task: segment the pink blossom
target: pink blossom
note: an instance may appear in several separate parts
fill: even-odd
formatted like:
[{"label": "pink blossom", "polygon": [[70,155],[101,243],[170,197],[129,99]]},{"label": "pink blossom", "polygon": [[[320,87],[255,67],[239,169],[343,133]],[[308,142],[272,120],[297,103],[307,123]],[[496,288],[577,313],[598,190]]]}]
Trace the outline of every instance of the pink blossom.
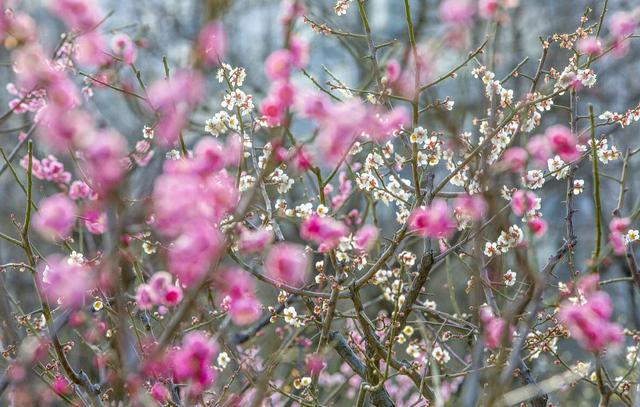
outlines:
[{"label": "pink blossom", "polygon": [[[54,155],[50,155],[40,160],[32,156],[32,173],[37,179],[53,182],[57,184],[68,184],[71,178],[71,174],[65,170],[64,166]],[[29,157],[30,156],[26,155],[21,159],[20,164],[23,168],[28,169]]]},{"label": "pink blossom", "polygon": [[625,218],[613,217],[609,224],[609,228],[612,233],[621,233],[625,232],[628,227],[629,227],[631,222],[629,218]]},{"label": "pink blossom", "polygon": [[79,141],[89,133],[94,131],[93,123],[89,115],[84,111],[60,109],[53,106],[48,106],[39,112],[39,117],[42,124],[38,129],[37,134],[41,140],[55,151],[67,153],[69,148]]},{"label": "pink blossom", "polygon": [[107,226],[107,217],[104,211],[97,207],[89,207],[83,212],[82,217],[85,226],[90,233],[94,234],[99,235],[103,234],[106,230]]},{"label": "pink blossom", "polygon": [[69,395],[71,391],[70,383],[67,380],[67,379],[60,375],[54,377],[51,383],[51,387],[53,391],[57,394],[62,395]]},{"label": "pink blossom", "polygon": [[38,212],[34,215],[33,222],[34,228],[44,237],[50,240],[65,239],[69,236],[75,224],[77,213],[77,209],[73,201],[63,194],[57,194],[47,198],[40,202]]},{"label": "pink blossom", "polygon": [[119,134],[110,130],[101,130],[92,137],[87,139],[83,153],[85,164],[85,171],[92,184],[92,188],[97,191],[103,193],[115,187],[122,180],[125,170],[120,160],[127,155],[126,140]]},{"label": "pink blossom", "polygon": [[284,80],[288,78],[290,74],[294,59],[290,51],[286,49],[280,49],[271,53],[267,58],[265,62],[265,72],[268,78],[273,81],[278,80]]},{"label": "pink blossom", "polygon": [[52,108],[58,108],[64,110],[70,109],[79,106],[80,100],[75,84],[62,74],[57,72],[47,78],[48,82],[46,88],[48,105]]},{"label": "pink blossom", "polygon": [[208,66],[217,66],[225,57],[227,50],[227,38],[222,23],[215,21],[206,24],[199,33],[197,45],[197,51],[200,57],[205,63]]},{"label": "pink blossom", "polygon": [[146,284],[141,284],[136,288],[136,292],[135,296],[137,305],[139,309],[146,310],[151,309],[157,300],[154,290],[150,286]]},{"label": "pink blossom", "polygon": [[253,323],[257,321],[261,314],[261,305],[259,300],[253,295],[249,295],[239,298],[231,302],[229,306],[229,315],[234,324],[240,326],[245,326]]},{"label": "pink blossom", "polygon": [[296,148],[292,155],[291,154],[290,160],[292,164],[295,171],[299,173],[305,172],[313,167],[313,162],[311,157],[304,146],[299,146],[301,147]]},{"label": "pink blossom", "polygon": [[[483,324],[483,335],[485,346],[490,349],[494,349],[500,346],[506,325],[506,321],[504,319],[495,317],[491,309],[487,306],[480,307],[480,318]],[[511,339],[512,333],[510,329],[509,336],[509,342]]]},{"label": "pink blossom", "polygon": [[610,21],[610,31],[617,39],[621,39],[630,35],[634,33],[637,23],[634,17],[631,13],[623,11],[618,11],[611,16]]},{"label": "pink blossom", "polygon": [[286,108],[291,107],[293,104],[296,93],[295,87],[288,81],[276,81],[272,84],[269,95],[275,99],[278,100],[281,105]]},{"label": "pink blossom", "polygon": [[110,63],[112,59],[106,52],[107,46],[106,40],[103,35],[96,31],[92,31],[78,38],[77,43],[77,60],[80,65],[99,67]]},{"label": "pink blossom", "polygon": [[566,162],[569,162],[579,158],[580,154],[577,148],[577,140],[568,127],[561,125],[555,125],[548,128],[545,132],[545,136],[552,150],[559,155],[562,160]]},{"label": "pink blossom", "polygon": [[273,232],[266,229],[258,229],[254,230],[242,229],[238,241],[238,249],[242,252],[247,254],[260,252],[266,248],[273,240]]},{"label": "pink blossom", "polygon": [[233,177],[223,172],[208,174],[204,177],[199,175],[200,166],[192,160],[180,160],[165,162],[165,173],[156,180],[153,195],[153,199],[156,218],[155,228],[167,237],[177,237],[184,231],[205,226],[211,227],[216,225],[220,220],[234,209],[238,201],[238,194]]},{"label": "pink blossom", "polygon": [[522,216],[526,213],[535,210],[538,204],[538,198],[536,194],[530,191],[526,190],[517,190],[512,196],[511,204],[514,214],[518,216]]},{"label": "pink blossom", "polygon": [[190,286],[203,280],[206,276],[211,266],[221,254],[224,247],[224,242],[223,237],[217,229],[203,224],[197,225],[193,224],[191,228],[184,231],[172,244],[168,252],[168,259],[169,271],[177,277],[186,286]]},{"label": "pink blossom", "polygon": [[354,237],[354,246],[360,250],[366,252],[370,250],[375,244],[378,238],[379,234],[379,229],[372,225],[365,225],[358,231]]},{"label": "pink blossom", "polygon": [[81,306],[88,290],[93,289],[93,277],[89,268],[83,265],[70,261],[63,257],[58,255],[54,255],[48,257],[46,265],[41,265],[39,272],[41,283],[41,288],[48,301],[54,303],[58,302],[63,306],[67,308],[76,308]]},{"label": "pink blossom", "polygon": [[593,56],[599,55],[602,51],[602,45],[599,39],[593,36],[589,36],[578,41],[578,45],[577,47],[579,52],[586,55]]},{"label": "pink blossom", "polygon": [[494,17],[499,8],[499,0],[480,0],[478,6],[479,10],[479,14],[482,18],[489,19]]},{"label": "pink blossom", "polygon": [[387,141],[398,131],[410,124],[410,119],[408,111],[404,107],[399,107],[391,110],[391,111],[384,113],[377,112],[372,110],[368,113],[369,117],[362,123],[363,127],[362,130],[373,140],[378,143],[383,143]]},{"label": "pink blossom", "polygon": [[528,155],[527,151],[523,148],[519,147],[511,147],[505,151],[502,158],[502,162],[512,171],[518,173],[522,172],[525,168]]},{"label": "pink blossom", "polygon": [[312,375],[318,375],[327,365],[327,364],[323,357],[319,355],[314,353],[309,355],[305,358],[305,366],[308,372]]},{"label": "pink blossom", "polygon": [[562,304],[559,315],[562,322],[566,324],[573,338],[577,340],[580,345],[587,350],[594,352],[599,351],[605,348],[609,345],[618,343],[622,341],[622,329],[618,324],[609,321],[613,311],[610,298],[605,292],[599,291],[585,292],[585,302],[578,304],[566,301]]},{"label": "pink blossom", "polygon": [[455,207],[458,212],[471,219],[477,221],[481,219],[484,215],[487,209],[487,204],[483,197],[479,195],[469,195],[465,194],[458,197],[455,202]]},{"label": "pink blossom", "polygon": [[400,64],[397,59],[391,59],[387,62],[386,69],[386,73],[385,75],[387,79],[388,83],[392,84],[397,81],[400,77],[402,69]]},{"label": "pink blossom", "polygon": [[264,261],[264,268],[267,276],[279,282],[294,286],[303,286],[309,271],[309,258],[305,251],[303,246],[290,243],[278,243],[271,248]]},{"label": "pink blossom", "polygon": [[10,37],[15,41],[16,45],[22,46],[36,41],[38,37],[38,26],[34,19],[26,13],[17,11],[14,10],[12,14],[5,12],[5,7],[0,0],[0,10],[4,11],[0,18],[0,38],[4,38],[5,32],[10,33]]},{"label": "pink blossom", "polygon": [[170,393],[166,386],[159,382],[155,382],[151,388],[150,393],[151,397],[155,400],[163,404],[167,402],[171,398]]},{"label": "pink blossom", "polygon": [[328,118],[331,113],[332,104],[326,95],[313,92],[305,92],[307,93],[300,94],[296,102],[296,109],[301,116],[306,118],[310,118],[318,121],[322,121]]},{"label": "pink blossom", "polygon": [[136,301],[140,309],[151,309],[154,305],[163,306],[168,306],[173,307],[180,303],[183,297],[183,293],[182,289],[178,283],[172,284],[172,278],[169,273],[160,271],[154,274],[147,284],[142,284],[137,287],[136,294]]},{"label": "pink blossom", "polygon": [[438,10],[440,19],[444,22],[463,25],[468,25],[470,24],[475,13],[475,9],[473,3],[469,0],[445,0],[440,3]]},{"label": "pink blossom", "polygon": [[447,203],[443,200],[434,200],[429,207],[421,207],[414,209],[409,218],[409,229],[414,232],[423,237],[440,238],[446,238],[450,236],[455,229],[455,223],[450,217]]},{"label": "pink blossom", "polygon": [[149,99],[156,110],[160,113],[161,117],[156,129],[157,140],[164,146],[169,147],[175,145],[179,138],[179,135],[186,122],[188,112],[198,104],[204,95],[204,81],[201,75],[195,71],[185,70],[181,70],[172,75],[171,80],[159,80],[153,83],[149,90]]},{"label": "pink blossom", "polygon": [[529,141],[527,144],[527,149],[529,153],[536,162],[537,166],[546,167],[548,158],[551,156],[552,152],[549,142],[545,136],[541,135],[535,135],[529,139]]},{"label": "pink blossom", "polygon": [[97,3],[93,0],[53,0],[49,2],[49,7],[54,14],[58,17],[71,29],[82,31],[87,31],[95,28],[102,18],[100,10]]},{"label": "pink blossom", "polygon": [[90,188],[85,182],[78,180],[72,182],[69,188],[69,197],[75,200],[82,199],[86,199],[90,197],[92,192]]},{"label": "pink blossom", "polygon": [[547,231],[548,227],[547,222],[543,219],[539,217],[534,217],[528,220],[528,225],[530,229],[535,237],[540,237],[544,235]]},{"label": "pink blossom", "polygon": [[286,109],[286,105],[280,100],[272,96],[264,99],[263,100],[260,106],[260,112],[263,117],[266,121],[268,125],[273,127],[282,124],[284,117]]},{"label": "pink blossom", "polygon": [[309,47],[308,43],[293,35],[289,42],[289,49],[291,56],[291,62],[294,67],[299,68],[304,68],[308,64],[309,60]]},{"label": "pink blossom", "polygon": [[625,218],[613,217],[609,224],[609,242],[613,249],[615,254],[620,255],[625,254],[625,247],[624,234],[631,223],[629,218]]},{"label": "pink blossom", "polygon": [[128,65],[134,64],[136,57],[136,49],[135,45],[129,36],[125,34],[115,34],[111,41],[111,49],[113,50],[114,54],[122,58],[123,62]]},{"label": "pink blossom", "polygon": [[317,214],[313,214],[302,223],[300,227],[300,235],[302,239],[310,240],[318,244],[323,244],[329,247],[335,247],[339,242],[341,238],[347,236],[349,232],[348,229],[343,222],[338,221],[330,217],[321,217]]},{"label": "pink blossom", "polygon": [[172,353],[170,365],[173,371],[173,376],[177,382],[189,384],[188,390],[191,397],[197,397],[212,385],[216,377],[216,372],[213,368],[214,357],[218,351],[218,346],[213,340],[209,338],[201,331],[193,331],[186,334],[183,340],[181,347]]}]

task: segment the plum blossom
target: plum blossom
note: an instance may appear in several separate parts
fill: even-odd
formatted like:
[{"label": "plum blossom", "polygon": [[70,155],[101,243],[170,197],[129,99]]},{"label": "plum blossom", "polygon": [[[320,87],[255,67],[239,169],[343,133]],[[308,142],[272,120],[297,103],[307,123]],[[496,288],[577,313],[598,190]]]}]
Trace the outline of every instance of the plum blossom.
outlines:
[{"label": "plum blossom", "polygon": [[220,22],[214,21],[206,24],[199,33],[197,45],[197,51],[201,59],[209,66],[216,66],[225,58],[227,50],[227,40],[224,28]]},{"label": "plum blossom", "polygon": [[376,242],[379,234],[378,228],[372,225],[365,225],[358,231],[354,237],[354,246],[363,251],[367,251],[371,249]]},{"label": "plum blossom", "polygon": [[[485,346],[490,349],[494,349],[500,346],[505,329],[508,325],[504,319],[496,317],[489,307],[486,305],[480,308],[480,318],[483,325],[483,337]],[[509,327],[508,339],[510,342],[512,335],[512,331]]]},{"label": "plum blossom", "polygon": [[441,2],[438,10],[440,19],[444,22],[461,25],[469,25],[475,14],[475,8],[473,2],[469,0],[446,0]]},{"label": "plum blossom", "polygon": [[172,307],[180,303],[183,297],[183,291],[179,284],[172,283],[172,277],[168,272],[157,272],[152,276],[147,284],[142,284],[137,287],[136,294],[136,301],[140,309],[149,309],[154,305],[162,305]]},{"label": "plum blossom", "polygon": [[589,351],[600,351],[609,345],[621,342],[622,338],[622,329],[617,323],[609,322],[613,311],[609,295],[602,291],[597,291],[596,284],[590,283],[595,279],[597,284],[597,276],[583,278],[580,283],[579,299],[575,302],[565,301],[560,308],[559,315],[560,319],[568,328],[572,336],[584,348]]},{"label": "plum blossom", "polygon": [[340,239],[348,235],[348,228],[341,222],[329,217],[322,217],[316,214],[313,214],[303,222],[300,228],[300,237],[306,240],[310,240],[327,248],[333,248],[338,244]]},{"label": "plum blossom", "polygon": [[240,252],[248,254],[260,252],[273,242],[273,231],[266,229],[262,229],[250,230],[243,228],[240,233],[238,241],[238,248]]},{"label": "plum blossom", "polygon": [[251,324],[257,320],[261,314],[261,305],[255,294],[255,287],[254,280],[245,272],[236,268],[228,268],[220,273],[216,280],[219,290],[223,309],[227,310],[234,324],[242,326]]},{"label": "plum blossom", "polygon": [[518,190],[512,195],[511,204],[513,212],[518,216],[522,216],[527,213],[534,211],[539,208],[539,199],[536,194],[530,191]]},{"label": "plum blossom", "polygon": [[209,338],[201,331],[194,331],[186,334],[180,347],[172,352],[170,356],[170,364],[175,381],[188,384],[188,395],[192,397],[197,397],[210,387],[213,383],[217,375],[213,367],[213,363],[218,350],[218,346],[213,340]]},{"label": "plum blossom", "polygon": [[57,194],[47,198],[40,202],[38,212],[34,215],[33,222],[34,228],[44,237],[50,240],[65,239],[69,236],[75,224],[77,215],[77,208],[74,202],[63,194]]},{"label": "plum blossom", "polygon": [[580,154],[577,148],[577,140],[568,127],[561,125],[555,125],[548,128],[545,133],[545,136],[550,146],[554,153],[558,154],[563,161],[568,162],[572,161],[578,158]]},{"label": "plum blossom", "polygon": [[74,309],[81,306],[89,290],[93,288],[93,284],[94,278],[91,271],[86,265],[71,261],[59,255],[55,255],[48,258],[46,264],[41,264],[39,270],[39,277],[41,281],[41,289],[46,297],[51,302],[58,303],[67,308]]},{"label": "plum blossom", "polygon": [[614,217],[609,224],[609,242],[613,249],[615,254],[620,255],[625,254],[625,245],[624,236],[627,230],[630,225],[630,218],[624,218]]},{"label": "plum blossom", "polygon": [[169,80],[158,80],[152,84],[149,90],[149,98],[151,103],[154,107],[161,115],[161,119],[155,130],[157,140],[163,145],[169,147],[175,145],[184,126],[186,121],[186,114],[203,98],[204,92],[203,79],[200,74],[194,71],[185,70],[181,70],[172,75]]},{"label": "plum blossom", "polygon": [[134,63],[136,58],[136,50],[135,45],[131,38],[125,34],[116,34],[111,41],[111,47],[116,56],[120,56],[125,64],[130,65]]},{"label": "plum blossom", "polygon": [[409,221],[409,228],[423,237],[438,238],[447,238],[454,232],[455,224],[449,214],[448,204],[442,200],[434,200],[430,206],[416,208],[411,214]]},{"label": "plum blossom", "polygon": [[303,285],[310,268],[310,260],[303,247],[300,245],[289,243],[278,243],[271,248],[264,261],[264,267],[267,276],[279,282],[298,287]]}]

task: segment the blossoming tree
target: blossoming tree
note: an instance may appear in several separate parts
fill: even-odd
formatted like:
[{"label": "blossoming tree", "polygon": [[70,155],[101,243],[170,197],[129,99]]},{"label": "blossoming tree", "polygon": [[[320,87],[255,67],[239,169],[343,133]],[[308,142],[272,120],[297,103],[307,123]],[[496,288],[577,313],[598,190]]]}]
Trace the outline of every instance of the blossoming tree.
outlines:
[{"label": "blossoming tree", "polygon": [[[540,37],[538,62],[505,63],[500,46],[502,31],[517,24],[518,0],[444,0],[436,2],[396,0],[405,22],[402,37],[389,40],[374,31],[368,0],[282,1],[280,12],[281,43],[263,60],[263,72],[249,72],[227,60],[228,36],[223,17],[205,21],[191,42],[189,61],[175,66],[166,58],[156,58],[163,74],[145,71],[149,32],[108,27],[110,16],[97,0],[47,0],[37,17],[60,21],[66,29],[53,49],[34,17],[17,1],[1,0],[0,37],[13,80],[5,86],[12,98],[0,120],[3,147],[0,174],[23,204],[21,212],[8,214],[2,222],[0,325],[2,351],[0,389],[3,405],[327,406],[331,405],[422,406],[600,405],[640,405],[639,326],[617,311],[607,287],[623,285],[640,290],[640,275],[635,256],[639,210],[627,196],[638,143],[631,139],[620,152],[612,137],[640,118],[640,105],[627,107],[623,113],[611,112],[596,101],[598,64],[623,58],[633,45],[640,9],[611,10],[607,0],[568,19],[565,31]],[[342,42],[356,57],[359,80],[343,78],[330,67],[314,63],[309,39]],[[119,133],[90,102],[97,93],[125,101],[130,110],[147,123],[135,135]],[[437,21],[444,34],[438,41],[454,51],[457,61],[445,67],[433,63],[440,48],[418,35],[427,18]],[[468,91],[453,92],[461,76],[483,97],[479,106],[461,105]],[[251,89],[244,82],[252,75],[266,79],[264,91]],[[333,8],[333,17],[308,11],[322,1]],[[545,220],[545,207],[561,208],[565,218]],[[618,260],[627,274],[612,279],[608,269]],[[340,24],[348,14],[358,17],[357,30]],[[612,182],[618,193],[608,199],[603,185]],[[588,225],[589,234],[577,233],[576,222]],[[204,2],[210,17],[218,3]]]}]

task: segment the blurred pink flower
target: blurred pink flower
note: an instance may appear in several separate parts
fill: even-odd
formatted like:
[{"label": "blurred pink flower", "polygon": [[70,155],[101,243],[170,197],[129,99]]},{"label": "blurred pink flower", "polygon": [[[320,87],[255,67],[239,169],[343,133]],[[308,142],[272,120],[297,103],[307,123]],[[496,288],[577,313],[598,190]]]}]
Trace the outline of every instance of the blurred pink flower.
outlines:
[{"label": "blurred pink flower", "polygon": [[303,285],[309,272],[310,262],[307,254],[301,245],[289,243],[278,243],[271,248],[264,261],[264,268],[267,276],[279,282],[298,287]]},{"label": "blurred pink flower", "polygon": [[487,209],[487,204],[483,197],[479,195],[472,195],[464,194],[464,195],[457,197],[455,201],[455,207],[458,212],[467,217],[475,221],[480,220],[484,215]]},{"label": "blurred pink flower", "polygon": [[85,171],[92,184],[92,188],[100,193],[105,193],[115,187],[121,180],[125,173],[125,169],[122,164],[122,158],[128,154],[127,149],[126,140],[119,134],[111,130],[104,129],[99,131],[94,135],[83,140],[84,146],[83,150],[84,166]]},{"label": "blurred pink flower", "polygon": [[469,25],[472,21],[475,11],[475,7],[472,1],[468,0],[445,0],[440,3],[438,10],[440,19],[444,22],[448,23],[464,25]]},{"label": "blurred pink flower", "polygon": [[600,40],[594,36],[590,36],[579,40],[577,47],[579,52],[591,56],[595,56],[601,54],[603,49]]},{"label": "blurred pink flower", "polygon": [[528,155],[527,151],[523,148],[519,147],[511,147],[505,151],[502,158],[502,162],[512,171],[518,173],[522,172],[525,168]]},{"label": "blurred pink flower", "polygon": [[168,80],[158,80],[152,84],[149,90],[149,99],[154,108],[158,111],[161,117],[156,129],[157,139],[160,144],[166,147],[173,147],[179,139],[179,135],[186,123],[188,112],[196,106],[201,100],[204,95],[205,87],[204,81],[202,77],[198,72],[189,70],[182,70],[177,72]]},{"label": "blurred pink flower", "polygon": [[121,57],[125,64],[130,65],[134,63],[136,58],[136,47],[134,43],[128,35],[120,33],[113,36],[111,43],[111,48],[115,55]]},{"label": "blurred pink flower", "polygon": [[200,57],[207,66],[217,66],[225,58],[227,50],[227,38],[222,23],[215,21],[206,24],[201,30],[198,37],[197,47],[197,51]]},{"label": "blurred pink flower", "polygon": [[450,217],[447,203],[443,200],[434,200],[429,207],[421,207],[414,209],[409,218],[409,229],[414,232],[423,237],[438,238],[447,238],[452,234],[455,229],[455,223]]},{"label": "blurred pink flower", "polygon": [[203,280],[206,276],[210,269],[222,252],[224,248],[224,239],[218,229],[202,223],[192,225],[181,234],[171,245],[168,251],[168,259],[169,271],[178,278],[186,286],[190,286]]},{"label": "blurred pink flower", "polygon": [[169,391],[163,383],[157,382],[153,384],[150,390],[150,394],[153,399],[163,404],[170,400],[171,395]]},{"label": "blurred pink flower", "polygon": [[555,125],[548,128],[545,132],[545,136],[552,150],[557,154],[558,154],[563,161],[568,162],[575,160],[581,156],[577,148],[578,141],[569,128],[563,125]]},{"label": "blurred pink flower", "polygon": [[66,24],[68,28],[81,31],[87,31],[96,28],[103,16],[97,2],[93,0],[52,0],[48,2],[49,9]]},{"label": "blurred pink flower", "polygon": [[273,81],[278,80],[285,80],[289,77],[294,60],[291,51],[284,49],[280,49],[271,53],[267,58],[265,62],[265,71],[267,78]]},{"label": "blurred pink flower", "polygon": [[617,39],[621,39],[630,35],[633,33],[637,25],[636,20],[632,13],[624,11],[619,11],[612,14],[609,23],[609,28],[611,32]]},{"label": "blurred pink flower", "polygon": [[526,190],[518,190],[512,195],[511,206],[514,214],[518,216],[522,216],[527,213],[531,211],[535,210],[538,203],[538,198],[536,194],[530,191]]},{"label": "blurred pink flower", "polygon": [[331,248],[337,246],[341,238],[347,236],[349,232],[348,228],[341,222],[329,217],[321,217],[317,214],[313,214],[303,222],[300,227],[300,237],[303,239],[312,241],[318,244],[322,244]]},{"label": "blurred pink flower", "polygon": [[354,246],[360,250],[366,252],[370,250],[375,244],[378,238],[379,234],[379,230],[376,226],[372,225],[365,225],[358,231],[354,237]]},{"label": "blurred pink flower", "polygon": [[86,199],[90,197],[92,192],[91,188],[83,181],[77,180],[72,182],[69,188],[69,197],[74,200],[82,199]]},{"label": "blurred pink flower", "polygon": [[613,311],[610,298],[605,292],[588,290],[582,293],[584,300],[578,303],[566,301],[562,304],[559,314],[560,319],[568,328],[573,338],[577,340],[580,345],[587,350],[595,352],[603,349],[612,344],[620,343],[622,340],[622,328],[617,324],[609,321]]},{"label": "blurred pink flower", "polygon": [[188,393],[190,397],[197,397],[212,385],[216,377],[216,372],[213,366],[215,356],[218,351],[218,346],[213,340],[209,338],[201,331],[193,331],[186,334],[183,340],[180,348],[173,351],[170,358],[172,371],[176,382],[188,384]]},{"label": "blurred pink flower", "polygon": [[65,239],[69,236],[76,222],[77,210],[75,203],[63,194],[57,194],[42,200],[39,204],[39,210],[35,214],[33,220],[33,226],[42,236],[50,240]]},{"label": "blurred pink flower", "polygon": [[543,219],[539,217],[534,217],[528,220],[528,225],[532,232],[535,237],[540,237],[544,235],[547,231],[548,227],[547,222]]},{"label": "blurred pink flower", "polygon": [[273,240],[273,231],[265,229],[248,230],[243,228],[240,233],[238,241],[238,249],[243,253],[248,254],[260,252],[266,248]]},{"label": "blurred pink flower", "polygon": [[48,257],[46,265],[41,265],[39,272],[42,290],[48,301],[55,303],[59,302],[64,308],[77,308],[82,305],[83,301],[89,290],[93,288],[94,278],[89,267],[67,259],[59,255],[54,255]]},{"label": "blurred pink flower", "polygon": [[[490,349],[494,349],[500,346],[506,325],[505,319],[495,317],[493,313],[489,307],[486,305],[480,308],[480,319],[483,325],[483,337],[485,342],[485,346]],[[512,330],[510,329],[508,341],[511,341],[512,335]]]},{"label": "blurred pink flower", "polygon": [[625,218],[613,217],[609,224],[609,242],[613,249],[615,254],[620,255],[625,254],[625,245],[624,234],[631,223],[629,218]]}]

